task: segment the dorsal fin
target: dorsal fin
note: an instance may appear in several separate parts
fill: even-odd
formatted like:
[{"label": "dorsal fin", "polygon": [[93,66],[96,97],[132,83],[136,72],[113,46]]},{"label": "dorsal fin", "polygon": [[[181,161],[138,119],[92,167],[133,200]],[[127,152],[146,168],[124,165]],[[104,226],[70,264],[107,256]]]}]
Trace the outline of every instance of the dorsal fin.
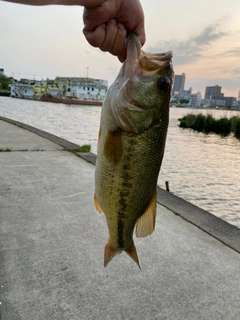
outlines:
[{"label": "dorsal fin", "polygon": [[147,208],[143,214],[138,219],[136,223],[136,237],[145,237],[149,235],[153,232],[155,227],[156,211],[157,196],[157,192],[155,191],[153,196]]}]

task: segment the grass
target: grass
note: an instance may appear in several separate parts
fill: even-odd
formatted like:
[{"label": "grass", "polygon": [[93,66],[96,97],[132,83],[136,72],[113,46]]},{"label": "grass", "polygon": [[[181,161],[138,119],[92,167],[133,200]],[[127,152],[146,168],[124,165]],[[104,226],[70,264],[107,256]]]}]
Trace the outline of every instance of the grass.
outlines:
[{"label": "grass", "polygon": [[212,115],[211,114],[205,115],[201,114],[194,115],[196,114],[189,114],[180,119],[179,118],[180,123],[179,126],[183,128],[190,128],[194,130],[208,134],[209,133],[215,133],[223,136],[227,136],[231,133],[233,133],[236,138],[240,139],[240,117],[236,116],[234,116],[230,118],[229,119],[225,117],[218,119],[214,119]]},{"label": "grass", "polygon": [[84,146],[80,146],[76,148],[71,149],[72,152],[90,152],[91,148],[91,145],[82,145]]},{"label": "grass", "polygon": [[0,152],[10,152],[13,150],[10,148],[0,148]]}]

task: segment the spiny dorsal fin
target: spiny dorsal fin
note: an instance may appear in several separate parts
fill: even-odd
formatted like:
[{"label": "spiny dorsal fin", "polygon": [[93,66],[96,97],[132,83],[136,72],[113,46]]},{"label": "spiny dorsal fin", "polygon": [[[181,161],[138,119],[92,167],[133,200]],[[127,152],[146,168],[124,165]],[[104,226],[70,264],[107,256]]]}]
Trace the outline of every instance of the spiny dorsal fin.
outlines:
[{"label": "spiny dorsal fin", "polygon": [[138,219],[136,223],[136,237],[145,237],[149,235],[154,231],[156,215],[156,211],[157,195],[156,190],[148,206],[143,215],[141,215]]},{"label": "spiny dorsal fin", "polygon": [[98,213],[102,214],[103,212],[98,201],[96,197],[96,194],[94,194],[94,204],[95,208]]}]

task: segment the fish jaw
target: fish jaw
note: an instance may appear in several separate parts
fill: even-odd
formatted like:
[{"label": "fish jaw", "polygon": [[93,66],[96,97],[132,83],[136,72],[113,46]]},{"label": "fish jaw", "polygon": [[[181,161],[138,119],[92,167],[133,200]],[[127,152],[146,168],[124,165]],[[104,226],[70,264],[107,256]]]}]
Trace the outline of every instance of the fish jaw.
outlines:
[{"label": "fish jaw", "polygon": [[[171,88],[173,80],[173,73],[171,61],[172,55],[171,51],[159,54],[147,53],[142,50],[140,43],[135,34],[131,33],[128,37],[127,57],[115,81],[109,89],[106,99],[108,99],[111,113],[115,126],[126,132],[139,133],[156,124],[163,114],[168,110],[169,106]],[[157,80],[161,77],[168,87],[161,89],[157,88]],[[158,106],[165,105],[165,111]],[[159,90],[163,90],[159,96]],[[156,94],[152,93],[155,89]]]}]

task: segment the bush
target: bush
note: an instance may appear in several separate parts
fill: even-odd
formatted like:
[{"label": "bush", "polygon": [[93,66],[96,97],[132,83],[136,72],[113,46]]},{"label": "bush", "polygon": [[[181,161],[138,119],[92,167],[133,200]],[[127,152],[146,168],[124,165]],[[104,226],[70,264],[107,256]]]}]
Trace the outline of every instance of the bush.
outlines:
[{"label": "bush", "polygon": [[234,136],[239,139],[240,139],[240,118],[236,118],[238,119],[234,119]]},{"label": "bush", "polygon": [[216,121],[215,131],[214,132],[221,135],[226,136],[230,134],[231,130],[231,120],[228,119],[224,117],[225,118],[222,118]]},{"label": "bush", "polygon": [[225,136],[229,135],[232,132],[234,132],[235,137],[239,139],[240,139],[240,117],[235,116],[229,119],[225,117],[224,117],[220,119],[214,119],[212,115],[208,114],[206,116],[200,113],[200,114],[196,115],[192,114],[189,114],[180,119],[179,118],[180,123],[179,126],[183,128],[190,128],[197,131],[206,133],[210,133],[211,132]]},{"label": "bush", "polygon": [[209,114],[206,116],[205,125],[204,131],[207,133],[214,132],[214,126],[216,121],[213,117],[213,116]]}]

